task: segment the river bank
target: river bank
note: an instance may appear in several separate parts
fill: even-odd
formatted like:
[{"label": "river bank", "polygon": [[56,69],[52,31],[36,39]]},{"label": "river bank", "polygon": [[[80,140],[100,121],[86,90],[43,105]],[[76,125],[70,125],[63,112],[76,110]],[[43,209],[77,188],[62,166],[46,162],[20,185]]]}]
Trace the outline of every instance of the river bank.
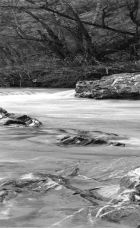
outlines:
[{"label": "river bank", "polygon": [[140,72],[140,66],[139,61],[134,61],[118,62],[120,61],[112,62],[105,62],[107,63],[100,62],[95,65],[87,64],[89,63],[84,62],[80,64],[58,61],[59,62],[51,61],[46,64],[45,62],[41,63],[35,62],[26,66],[26,65],[15,66],[11,66],[3,68],[0,68],[0,87],[9,88],[28,88],[26,87],[35,88],[75,88],[77,81],[82,80],[95,80],[100,79],[104,76],[108,76],[113,74],[126,73],[135,73]]}]

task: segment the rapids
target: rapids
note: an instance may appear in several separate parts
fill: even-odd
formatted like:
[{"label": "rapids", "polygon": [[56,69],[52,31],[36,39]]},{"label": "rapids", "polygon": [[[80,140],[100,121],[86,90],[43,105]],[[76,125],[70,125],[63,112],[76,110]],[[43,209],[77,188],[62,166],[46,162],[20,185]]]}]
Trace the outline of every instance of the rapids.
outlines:
[{"label": "rapids", "polygon": [[[0,106],[10,112],[24,114],[35,117],[40,120],[43,124],[41,128],[34,129],[22,128],[13,128],[0,126],[0,181],[6,178],[22,178],[31,179],[34,172],[44,172],[52,174],[61,174],[65,175],[71,172],[75,166],[79,168],[80,175],[72,179],[72,184],[77,187],[84,190],[90,188],[98,187],[104,184],[114,187],[120,178],[130,170],[140,165],[140,128],[139,124],[140,120],[140,101],[128,100],[103,100],[79,99],[74,97],[74,90],[64,89],[0,89]],[[137,220],[131,218],[129,222],[119,224],[96,219],[95,216],[102,205],[96,208],[89,202],[79,196],[71,194],[71,190],[66,191],[64,187],[59,186],[41,195],[20,194],[17,198],[8,201],[1,205],[0,210],[0,227],[19,227],[70,228],[88,228],[92,227],[99,228],[137,228]],[[54,142],[55,129],[69,129],[96,130],[124,135],[129,138],[126,142],[127,146],[124,148],[108,146],[78,147],[59,147]],[[54,184],[50,181],[50,185]]]}]

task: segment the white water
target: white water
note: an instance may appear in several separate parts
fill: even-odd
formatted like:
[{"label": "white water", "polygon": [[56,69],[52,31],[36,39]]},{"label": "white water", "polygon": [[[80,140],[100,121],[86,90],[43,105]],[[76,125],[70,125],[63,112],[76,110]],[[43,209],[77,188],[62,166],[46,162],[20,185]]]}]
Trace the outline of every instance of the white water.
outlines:
[{"label": "white water", "polygon": [[[62,173],[71,169],[77,165],[80,169],[80,175],[78,180],[74,180],[74,184],[84,189],[88,187],[95,187],[103,184],[95,181],[91,178],[98,178],[112,185],[117,183],[119,178],[131,169],[140,165],[140,128],[139,124],[140,120],[140,101],[118,100],[107,100],[101,101],[89,99],[82,99],[74,98],[74,90],[46,89],[0,89],[0,106],[10,112],[23,114],[24,113],[37,118],[44,124],[40,129],[11,128],[0,126],[0,178],[13,177],[31,177],[34,171],[45,171],[51,173],[59,172]],[[64,189],[58,189],[54,195],[53,191],[41,197],[36,198],[19,196],[19,202],[15,199],[0,209],[0,227],[63,227],[82,228],[89,227],[104,228],[102,227],[121,228],[136,227],[136,221],[130,221],[130,225],[126,224],[119,225],[100,221],[92,223],[90,204],[79,197],[66,194]],[[53,129],[62,129],[69,128],[89,130],[97,130],[115,133],[129,137],[126,148],[110,147],[105,146],[92,147],[66,148],[55,146],[55,138],[53,133]],[[81,179],[80,176],[86,177]]]}]

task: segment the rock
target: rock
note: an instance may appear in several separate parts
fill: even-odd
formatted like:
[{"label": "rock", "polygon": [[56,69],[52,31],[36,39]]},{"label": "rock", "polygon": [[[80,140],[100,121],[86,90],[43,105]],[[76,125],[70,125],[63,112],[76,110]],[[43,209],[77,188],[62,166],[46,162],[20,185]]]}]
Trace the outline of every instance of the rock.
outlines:
[{"label": "rock", "polygon": [[58,138],[57,143],[58,141],[58,145],[68,146],[71,145],[80,146],[97,145],[101,145],[106,144],[116,146],[125,146],[125,144],[118,141],[116,140],[119,140],[124,139],[115,134],[101,132],[99,131],[90,131],[92,132],[84,131],[76,131],[76,130],[72,132],[68,132],[68,134],[62,135],[64,136]]},{"label": "rock", "polygon": [[121,179],[120,184],[120,185],[122,188],[133,189],[140,185],[140,168],[136,168],[136,169],[129,172],[128,173],[128,174]]},{"label": "rock", "polygon": [[5,110],[1,108],[0,109],[0,124],[8,126],[18,126],[33,127],[39,127],[41,124],[41,122],[34,118],[32,118],[26,115],[19,115],[21,116],[11,113],[9,113]]},{"label": "rock", "polygon": [[[56,194],[55,191],[59,189],[62,198],[63,189],[65,192],[77,197],[77,201],[81,198],[89,202],[93,211],[93,216],[95,216],[95,212],[101,203],[102,207],[98,211],[94,220],[99,219],[105,220],[113,222],[117,222],[121,224],[123,222],[128,225],[131,219],[136,219],[136,228],[140,223],[140,216],[139,218],[140,210],[140,168],[138,168],[129,172],[121,179],[120,184],[116,185],[104,186],[98,186],[93,188],[87,189],[82,189],[76,186],[74,181],[72,181],[74,177],[78,178],[80,169],[76,166],[69,175],[64,176],[59,174],[60,175],[38,172],[40,173],[28,173],[13,179],[5,179],[0,181],[0,202],[6,204],[6,202],[19,196],[20,195],[24,195],[32,197],[37,197],[47,194],[51,191],[51,193]],[[108,193],[111,189],[111,194]]]},{"label": "rock", "polygon": [[83,190],[79,188],[72,185],[70,181],[71,178],[78,175],[79,170],[75,170],[71,175],[64,177],[60,175],[51,174],[43,173],[32,173],[26,174],[23,176],[18,177],[20,178],[10,179],[6,179],[2,181],[0,181],[0,202],[3,203],[17,197],[20,194],[25,195],[23,194],[28,194],[31,196],[36,196],[44,194],[46,194],[51,190],[60,190],[64,188],[66,192],[71,192],[71,195],[78,195],[82,198],[97,206],[98,205],[97,200],[103,200],[103,197],[99,196],[98,193],[89,191],[91,190]]},{"label": "rock", "polygon": [[110,145],[117,146],[125,147],[125,144],[120,142],[111,142]]},{"label": "rock", "polygon": [[79,175],[79,168],[77,167],[75,168],[74,168],[70,174],[67,176],[71,177],[74,177]]},{"label": "rock", "polygon": [[16,197],[18,194],[23,193],[23,194],[27,192],[31,193],[32,194],[36,192],[44,193],[51,189],[52,189],[56,188],[59,184],[51,179],[49,176],[41,174],[36,174],[31,176],[33,177],[31,178],[26,177],[24,178],[20,178],[8,180],[3,181],[0,186],[0,202],[4,202],[6,199],[6,201]]},{"label": "rock", "polygon": [[8,112],[2,108],[0,108],[0,119],[2,119],[4,117],[8,116]]},{"label": "rock", "polygon": [[[104,219],[111,221],[120,222],[120,220],[122,220],[127,217],[129,218],[132,214],[133,215],[137,216],[139,219],[140,205],[140,168],[138,168],[136,169],[131,171],[126,175],[120,180],[120,185],[118,190],[113,199],[110,200],[108,204],[99,210],[96,216],[96,217]],[[101,192],[100,190],[99,193]]]},{"label": "rock", "polygon": [[109,76],[102,77],[100,80],[88,81],[81,81],[77,82],[76,87],[76,96],[79,97],[86,98],[105,99],[140,99],[140,74],[136,73],[124,73],[120,74],[116,74]]}]

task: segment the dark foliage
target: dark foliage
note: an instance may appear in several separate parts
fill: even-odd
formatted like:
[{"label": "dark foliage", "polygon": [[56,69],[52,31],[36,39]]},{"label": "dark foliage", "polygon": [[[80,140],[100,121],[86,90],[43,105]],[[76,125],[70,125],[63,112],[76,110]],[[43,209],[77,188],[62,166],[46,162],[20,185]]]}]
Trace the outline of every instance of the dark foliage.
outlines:
[{"label": "dark foliage", "polygon": [[139,0],[93,0],[75,0],[68,1],[66,0],[38,0],[8,0],[0,2],[1,27],[0,38],[1,36],[0,47],[0,86],[22,86],[73,87],[76,81],[80,78],[92,77],[92,79],[113,73],[118,73],[128,71],[134,72],[139,71],[140,47],[140,42],[139,38],[140,32],[140,5]]}]

